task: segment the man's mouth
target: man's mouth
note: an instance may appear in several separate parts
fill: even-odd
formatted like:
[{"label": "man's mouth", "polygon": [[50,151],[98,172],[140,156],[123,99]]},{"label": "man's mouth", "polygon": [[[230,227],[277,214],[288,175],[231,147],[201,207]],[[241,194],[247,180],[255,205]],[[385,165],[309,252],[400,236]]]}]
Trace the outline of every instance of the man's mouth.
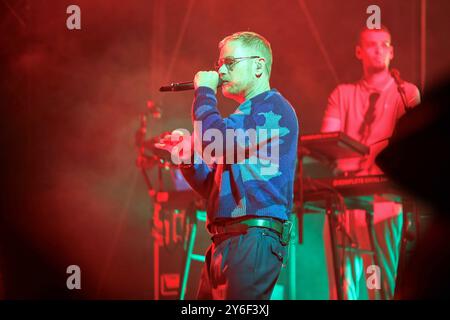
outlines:
[{"label": "man's mouth", "polygon": [[231,82],[224,80],[222,80],[222,87],[228,86],[227,85]]}]

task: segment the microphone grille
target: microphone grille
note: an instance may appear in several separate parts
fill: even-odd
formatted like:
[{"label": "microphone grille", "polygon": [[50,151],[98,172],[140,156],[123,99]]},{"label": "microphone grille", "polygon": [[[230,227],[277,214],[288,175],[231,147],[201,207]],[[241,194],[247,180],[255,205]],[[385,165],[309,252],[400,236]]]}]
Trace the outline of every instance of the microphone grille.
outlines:
[{"label": "microphone grille", "polygon": [[392,76],[396,77],[400,77],[400,73],[398,69],[393,68],[392,70],[391,68],[391,72]]}]

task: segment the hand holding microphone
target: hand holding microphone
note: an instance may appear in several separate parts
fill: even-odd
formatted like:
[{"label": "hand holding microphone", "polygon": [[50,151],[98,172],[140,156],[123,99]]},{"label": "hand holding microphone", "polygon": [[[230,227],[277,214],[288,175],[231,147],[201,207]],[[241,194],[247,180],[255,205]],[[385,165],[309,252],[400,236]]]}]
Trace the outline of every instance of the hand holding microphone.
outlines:
[{"label": "hand holding microphone", "polygon": [[160,87],[159,92],[171,92],[180,91],[193,90],[200,86],[204,86],[209,87],[216,92],[218,87],[222,85],[223,81],[219,78],[219,74],[215,71],[199,71],[195,76],[194,81],[190,82],[184,82],[172,83],[169,85]]},{"label": "hand holding microphone", "polygon": [[219,79],[220,81],[219,74],[215,71],[200,71],[195,75],[194,80],[194,86],[196,90],[199,87],[208,87],[212,89],[215,93],[217,92],[217,88],[219,85]]}]

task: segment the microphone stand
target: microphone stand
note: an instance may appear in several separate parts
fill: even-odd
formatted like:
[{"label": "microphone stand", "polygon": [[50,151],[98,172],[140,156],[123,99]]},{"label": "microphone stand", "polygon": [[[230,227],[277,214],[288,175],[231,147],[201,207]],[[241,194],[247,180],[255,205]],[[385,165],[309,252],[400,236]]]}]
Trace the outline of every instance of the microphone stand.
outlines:
[{"label": "microphone stand", "polygon": [[400,77],[398,70],[394,69],[392,70],[391,71],[391,75],[393,76],[394,80],[397,85],[397,89],[401,97],[405,110],[405,112],[409,112],[411,109],[411,108],[407,103],[406,94],[405,90],[403,86],[403,81]]},{"label": "microphone stand", "polygon": [[[147,188],[147,193],[150,199],[150,207],[154,208],[149,222],[151,233],[153,240],[153,263],[154,291],[155,299],[159,300],[160,290],[160,262],[159,260],[161,247],[166,247],[166,239],[167,232],[163,208],[163,202],[167,201],[168,196],[160,192],[162,187],[162,165],[159,157],[155,155],[149,157],[145,155],[145,140],[147,133],[147,116],[150,115],[152,119],[157,119],[161,118],[161,111],[156,107],[152,101],[147,101],[147,110],[140,115],[140,126],[136,132],[135,137],[135,141],[138,152],[138,157],[136,163],[142,174]],[[146,170],[156,166],[158,167],[158,178],[159,192],[156,191]]]},{"label": "microphone stand", "polygon": [[398,83],[397,84],[397,88],[400,95],[402,99],[403,104],[406,112],[410,111],[411,108],[408,105],[406,101],[406,94],[404,89],[402,85]]}]

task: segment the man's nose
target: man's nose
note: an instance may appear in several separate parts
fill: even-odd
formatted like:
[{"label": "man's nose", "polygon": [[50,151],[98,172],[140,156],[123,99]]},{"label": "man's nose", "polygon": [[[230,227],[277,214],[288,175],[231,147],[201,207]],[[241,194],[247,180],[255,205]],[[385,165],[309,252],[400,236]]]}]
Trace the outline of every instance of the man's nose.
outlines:
[{"label": "man's nose", "polygon": [[218,72],[220,76],[221,76],[225,75],[228,71],[227,66],[226,68],[226,64],[222,64],[222,66],[220,66],[220,67],[217,72]]},{"label": "man's nose", "polygon": [[376,45],[375,48],[375,53],[379,54],[383,52],[384,50],[384,48],[382,44],[378,44],[380,45]]}]

